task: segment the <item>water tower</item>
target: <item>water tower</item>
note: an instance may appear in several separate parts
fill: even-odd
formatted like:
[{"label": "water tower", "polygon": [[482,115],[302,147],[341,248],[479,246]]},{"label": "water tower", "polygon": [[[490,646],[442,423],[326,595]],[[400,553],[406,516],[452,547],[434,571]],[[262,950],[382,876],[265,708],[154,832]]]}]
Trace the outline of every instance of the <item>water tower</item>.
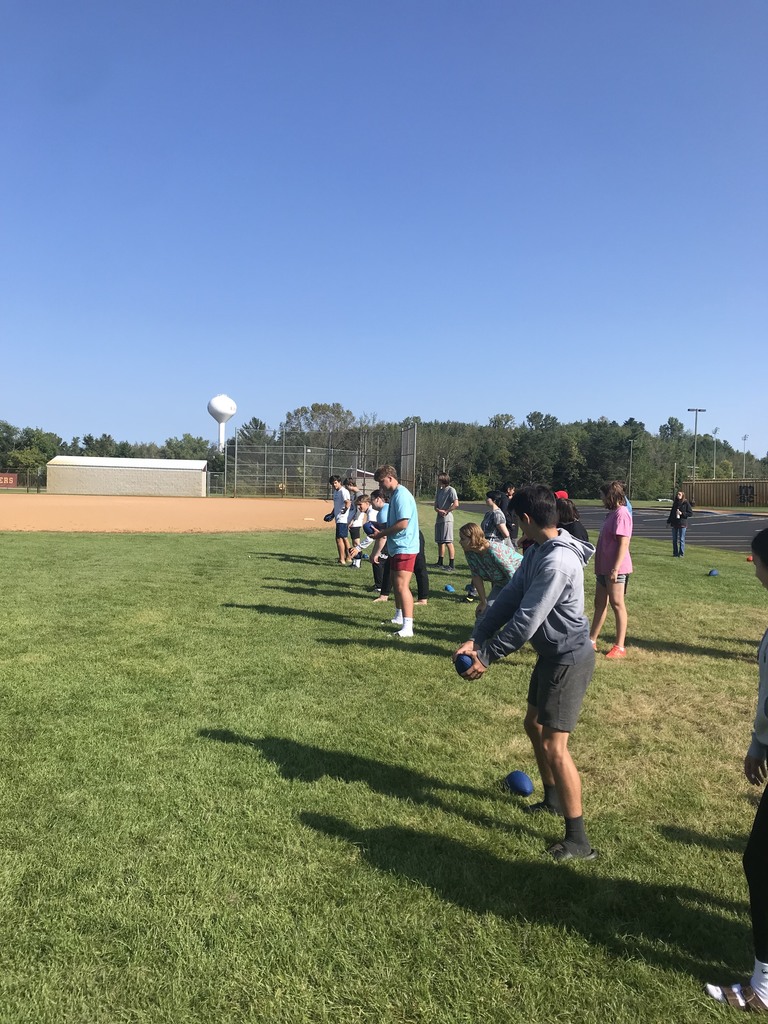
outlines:
[{"label": "water tower", "polygon": [[222,394],[214,397],[208,402],[207,409],[209,413],[219,425],[219,439],[218,443],[219,451],[223,451],[225,443],[225,426],[227,422],[236,413],[237,409],[236,403],[227,395]]}]

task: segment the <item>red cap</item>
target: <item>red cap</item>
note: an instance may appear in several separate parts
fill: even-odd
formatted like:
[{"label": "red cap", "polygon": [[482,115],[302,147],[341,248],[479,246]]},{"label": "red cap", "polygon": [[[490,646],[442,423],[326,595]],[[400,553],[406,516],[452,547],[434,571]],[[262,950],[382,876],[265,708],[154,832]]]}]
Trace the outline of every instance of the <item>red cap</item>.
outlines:
[{"label": "red cap", "polygon": [[567,491],[563,490],[559,490],[554,492],[555,499],[568,499],[568,495]]}]

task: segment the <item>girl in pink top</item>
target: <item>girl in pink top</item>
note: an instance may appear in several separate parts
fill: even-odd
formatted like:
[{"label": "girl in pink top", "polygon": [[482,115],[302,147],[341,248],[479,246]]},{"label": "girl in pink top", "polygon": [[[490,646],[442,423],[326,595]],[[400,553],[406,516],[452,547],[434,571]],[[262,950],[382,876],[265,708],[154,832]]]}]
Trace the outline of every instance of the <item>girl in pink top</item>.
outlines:
[{"label": "girl in pink top", "polygon": [[626,506],[623,486],[617,481],[601,486],[600,490],[603,503],[609,512],[601,529],[597,545],[595,560],[596,584],[594,611],[590,635],[593,646],[597,650],[597,641],[606,618],[609,602],[613,611],[616,625],[616,642],[606,656],[610,659],[626,657],[625,643],[627,626],[627,614],[625,604],[625,594],[628,578],[633,569],[629,548],[632,531],[632,517]]}]

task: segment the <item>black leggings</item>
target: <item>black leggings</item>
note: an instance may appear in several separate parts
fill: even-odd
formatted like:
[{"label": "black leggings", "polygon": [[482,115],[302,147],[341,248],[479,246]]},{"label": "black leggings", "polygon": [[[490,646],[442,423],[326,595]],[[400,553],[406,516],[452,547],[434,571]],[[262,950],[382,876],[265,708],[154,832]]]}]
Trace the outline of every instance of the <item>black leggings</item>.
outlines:
[{"label": "black leggings", "polygon": [[768,788],[763,793],[743,858],[743,866],[749,890],[755,959],[768,964],[768,873],[765,868],[768,863]]}]

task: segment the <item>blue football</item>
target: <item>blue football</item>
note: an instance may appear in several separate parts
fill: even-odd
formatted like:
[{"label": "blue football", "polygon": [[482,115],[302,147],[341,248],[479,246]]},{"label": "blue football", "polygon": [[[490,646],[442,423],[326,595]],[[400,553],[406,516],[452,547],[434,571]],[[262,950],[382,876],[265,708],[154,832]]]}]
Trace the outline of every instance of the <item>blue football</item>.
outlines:
[{"label": "blue football", "polygon": [[377,527],[375,523],[371,522],[367,522],[363,525],[363,529],[366,534],[370,536],[377,531]]},{"label": "blue football", "polygon": [[508,789],[512,794],[520,796],[529,796],[533,793],[534,787],[533,782],[527,774],[519,770],[514,770],[507,776],[505,781]]},{"label": "blue football", "polygon": [[450,594],[455,593],[455,589],[452,585],[448,584],[444,587],[445,592],[450,593]]},{"label": "blue football", "polygon": [[473,665],[473,658],[466,654],[461,654],[456,658],[454,663],[457,673],[461,675],[470,669]]}]

